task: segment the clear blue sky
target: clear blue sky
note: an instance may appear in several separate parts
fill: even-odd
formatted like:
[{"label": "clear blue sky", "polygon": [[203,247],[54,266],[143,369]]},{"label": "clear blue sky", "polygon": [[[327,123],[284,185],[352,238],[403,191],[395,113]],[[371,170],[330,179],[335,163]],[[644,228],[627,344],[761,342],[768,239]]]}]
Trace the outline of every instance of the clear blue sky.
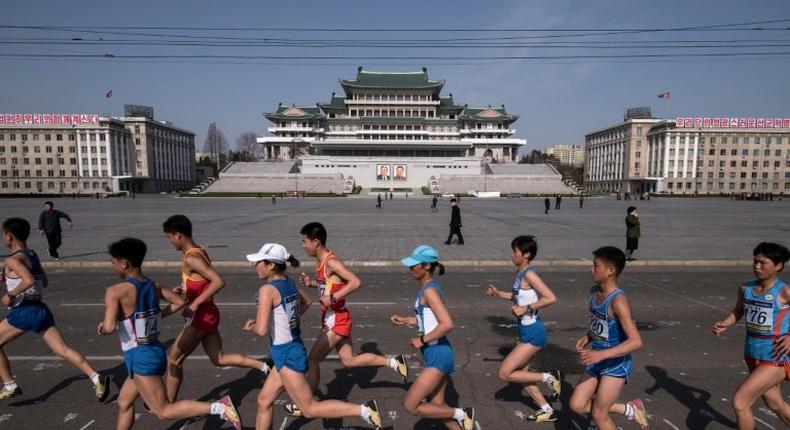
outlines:
[{"label": "clear blue sky", "polygon": [[[197,132],[196,146],[200,150],[209,121],[215,121],[233,145],[241,131],[265,134],[268,123],[260,114],[274,110],[279,102],[307,105],[328,100],[332,92],[343,92],[336,79],[354,77],[358,64],[370,70],[413,71],[426,64],[431,78],[448,80],[443,93],[453,93],[456,101],[474,106],[505,104],[507,109],[522,116],[515,126],[531,150],[557,143],[583,144],[584,133],[619,121],[624,107],[650,105],[659,116],[790,116],[790,55],[770,57],[494,61],[485,62],[420,60],[390,62],[375,60],[290,61],[242,60],[21,59],[0,58],[0,112],[64,112],[121,114],[124,103],[154,105],[157,117]],[[274,2],[138,1],[133,2],[4,0],[0,25],[91,26],[142,26],[455,29],[492,28],[662,28],[722,24],[790,18],[790,1],[565,1],[278,1]],[[20,45],[2,43],[0,53],[31,54],[97,53],[130,54],[222,54],[295,56],[324,55],[469,56],[667,53],[672,49],[593,49],[501,48],[474,49],[235,47]],[[743,40],[790,45],[790,30],[778,31],[728,31],[636,34],[533,40],[537,42],[562,41]],[[538,35],[534,33],[326,33],[252,31],[244,32],[213,32],[213,36],[313,39],[426,39]],[[136,36],[0,29],[0,41],[12,38],[132,38]],[[686,50],[681,52],[721,52],[790,51],[790,46]],[[190,30],[146,30],[162,34],[205,34]],[[656,94],[670,90],[672,99],[660,102]],[[790,27],[788,22],[763,27]],[[104,96],[112,88],[113,98]]]}]

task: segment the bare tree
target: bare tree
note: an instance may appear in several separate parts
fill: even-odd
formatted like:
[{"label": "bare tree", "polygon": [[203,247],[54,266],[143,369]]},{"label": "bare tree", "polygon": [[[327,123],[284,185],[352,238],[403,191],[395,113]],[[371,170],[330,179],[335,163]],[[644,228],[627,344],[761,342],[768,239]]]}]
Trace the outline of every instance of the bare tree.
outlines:
[{"label": "bare tree", "polygon": [[248,131],[240,134],[236,141],[238,149],[244,156],[248,160],[257,160],[262,154],[262,145],[257,143],[257,135],[253,132]]},{"label": "bare tree", "polygon": [[219,171],[222,165],[220,165],[223,155],[227,153],[228,149],[227,141],[222,130],[218,128],[215,122],[211,122],[209,126],[204,143],[203,150],[204,154],[211,154],[211,157],[214,158],[217,164],[217,170]]}]

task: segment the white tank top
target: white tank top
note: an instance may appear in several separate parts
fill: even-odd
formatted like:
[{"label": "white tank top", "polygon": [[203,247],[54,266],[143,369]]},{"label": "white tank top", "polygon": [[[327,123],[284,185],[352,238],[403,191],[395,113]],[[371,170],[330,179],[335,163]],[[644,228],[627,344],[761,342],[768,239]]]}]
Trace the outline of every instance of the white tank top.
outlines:
[{"label": "white tank top", "polygon": [[[522,288],[522,283],[525,281],[526,273],[535,270],[529,267],[518,273],[515,279],[512,289],[512,300],[515,305],[520,306],[526,306],[536,303],[539,299],[538,293],[532,288]],[[528,311],[519,318],[519,325],[530,325],[538,321],[539,319],[538,311],[536,310],[532,312]]]},{"label": "white tank top", "polygon": [[[43,297],[43,274],[38,257],[33,250],[20,249],[11,254],[22,253],[26,255],[33,266],[29,268],[33,276],[35,281],[34,285],[29,288],[22,294],[17,295],[9,307],[12,308],[19,306],[24,300],[41,301]],[[22,282],[22,277],[10,277],[5,272],[5,268],[3,268],[7,292],[14,291]]]}]

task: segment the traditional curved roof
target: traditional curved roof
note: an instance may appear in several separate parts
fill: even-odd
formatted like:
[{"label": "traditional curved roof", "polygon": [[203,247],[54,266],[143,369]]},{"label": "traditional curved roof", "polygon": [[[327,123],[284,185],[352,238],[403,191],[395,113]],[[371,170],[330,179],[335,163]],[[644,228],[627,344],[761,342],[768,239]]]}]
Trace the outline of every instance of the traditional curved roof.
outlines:
[{"label": "traditional curved roof", "polygon": [[281,106],[278,107],[277,111],[263,114],[265,117],[271,120],[278,119],[316,119],[323,118],[324,114],[318,106],[297,106],[293,105],[289,106]]},{"label": "traditional curved roof", "polygon": [[427,68],[414,72],[377,72],[364,70],[360,66],[355,80],[341,79],[340,82],[343,87],[382,88],[441,88],[445,82],[444,80],[428,80]]},{"label": "traditional curved roof", "polygon": [[345,101],[345,97],[341,96],[337,96],[333,93],[332,97],[329,103],[318,103],[322,110],[345,110],[346,108]]},{"label": "traditional curved roof", "polygon": [[518,119],[519,115],[508,113],[503,106],[499,108],[495,108],[488,106],[490,107],[478,108],[466,108],[458,118],[464,120],[493,121],[514,121]]}]

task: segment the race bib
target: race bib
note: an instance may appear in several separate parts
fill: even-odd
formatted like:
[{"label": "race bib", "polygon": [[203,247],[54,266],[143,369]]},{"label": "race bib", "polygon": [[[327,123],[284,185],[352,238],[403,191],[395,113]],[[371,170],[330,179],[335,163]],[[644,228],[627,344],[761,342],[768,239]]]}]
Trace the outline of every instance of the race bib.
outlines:
[{"label": "race bib", "polygon": [[744,302],[744,309],[746,325],[748,330],[757,332],[762,334],[769,335],[773,332],[773,317],[772,319],[773,304],[771,303],[746,299]]},{"label": "race bib", "polygon": [[288,319],[289,328],[292,329],[299,327],[299,295],[295,295],[286,298],[284,305],[284,309]]},{"label": "race bib", "polygon": [[593,314],[590,318],[588,330],[591,338],[595,340],[602,341],[608,341],[609,335],[609,328],[606,320],[599,317]]},{"label": "race bib", "polygon": [[161,319],[161,311],[157,309],[151,311],[135,313],[134,320],[134,328],[138,343],[145,343],[157,340],[159,332],[159,323]]}]

